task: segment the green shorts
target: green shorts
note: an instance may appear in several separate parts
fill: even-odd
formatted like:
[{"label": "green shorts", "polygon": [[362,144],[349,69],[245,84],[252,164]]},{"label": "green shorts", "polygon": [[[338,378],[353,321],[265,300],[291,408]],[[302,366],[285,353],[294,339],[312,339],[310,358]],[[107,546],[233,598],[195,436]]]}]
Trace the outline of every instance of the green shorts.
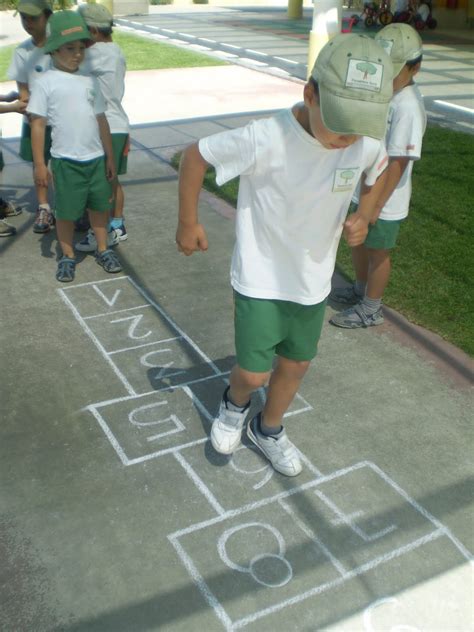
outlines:
[{"label": "green shorts", "polygon": [[[394,248],[396,244],[401,224],[404,220],[387,220],[379,219],[373,224],[369,224],[367,237],[364,242],[364,246],[368,249],[387,250]],[[355,203],[351,202],[349,209],[349,213],[356,212],[358,207]]]},{"label": "green shorts", "polygon": [[117,175],[122,175],[127,173],[127,168],[128,156],[130,148],[130,134],[118,133],[116,134],[111,134],[113,154]]},{"label": "green shorts", "polygon": [[275,354],[288,359],[298,361],[310,361],[315,357],[324,319],[326,301],[313,305],[303,305],[288,301],[250,298],[234,291],[234,300],[235,312],[234,316],[236,353],[239,366],[245,370],[253,372],[266,372],[271,370]]},{"label": "green shorts", "polygon": [[74,221],[82,217],[85,209],[89,209],[93,211],[109,212],[112,202],[112,183],[108,181],[106,175],[105,158],[101,157],[84,162],[56,158],[52,157],[51,164],[55,193],[55,209],[57,218]]},{"label": "green shorts", "polygon": [[[24,161],[33,162],[33,158],[31,140],[31,128],[29,124],[23,121],[20,144],[20,156]],[[51,127],[46,125],[45,132],[44,154],[45,164],[48,164],[51,157],[50,151],[51,147]]]}]

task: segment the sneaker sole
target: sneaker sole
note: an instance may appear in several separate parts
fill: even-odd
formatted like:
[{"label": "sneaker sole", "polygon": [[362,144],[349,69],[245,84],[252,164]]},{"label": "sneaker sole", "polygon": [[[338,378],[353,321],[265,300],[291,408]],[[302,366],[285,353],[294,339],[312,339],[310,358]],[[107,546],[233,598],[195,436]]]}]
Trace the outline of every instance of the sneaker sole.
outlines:
[{"label": "sneaker sole", "polygon": [[380,319],[365,326],[362,322],[358,323],[343,323],[337,322],[332,319],[328,322],[333,325],[341,328],[350,329],[366,329],[371,327],[380,325],[384,323],[384,319],[380,317]]},{"label": "sneaker sole", "polygon": [[247,435],[250,440],[258,449],[265,457],[270,463],[274,470],[285,476],[289,477],[293,477],[297,476],[302,472],[302,468],[300,464],[300,469],[296,472],[292,472],[284,471],[275,466],[269,457],[264,450],[260,445],[256,437],[251,428],[250,421],[247,427]]},{"label": "sneaker sole", "polygon": [[48,227],[44,229],[38,228],[33,227],[33,232],[37,234],[44,234],[50,231],[51,230],[51,226],[48,226]]}]

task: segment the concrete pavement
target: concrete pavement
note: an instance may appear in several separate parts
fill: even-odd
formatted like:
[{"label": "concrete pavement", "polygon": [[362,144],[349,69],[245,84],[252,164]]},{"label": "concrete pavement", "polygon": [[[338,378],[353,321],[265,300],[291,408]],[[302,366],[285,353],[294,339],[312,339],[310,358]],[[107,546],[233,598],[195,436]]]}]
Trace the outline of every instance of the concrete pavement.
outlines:
[{"label": "concrete pavement", "polygon": [[18,138],[12,135],[2,142],[7,165],[1,177],[2,190],[26,206],[25,212],[13,220],[19,235],[0,242],[2,315],[2,423],[0,427],[0,465],[1,629],[33,632],[116,632],[214,630],[387,630],[405,626],[413,630],[466,631],[472,626],[472,422],[472,362],[464,354],[388,309],[387,323],[373,330],[348,332],[325,325],[318,360],[314,363],[286,420],[287,430],[304,455],[304,472],[294,481],[274,474],[248,444],[229,460],[217,456],[208,445],[209,426],[233,360],[232,301],[227,276],[233,237],[233,208],[203,192],[200,211],[210,239],[209,253],[186,258],[175,252],[176,176],[168,161],[176,151],[203,135],[236,126],[296,101],[302,84],[243,68],[230,66],[128,76],[127,105],[133,125],[129,172],[123,179],[129,240],[117,248],[126,268],[119,276],[106,275],[87,254],[80,256],[75,283],[61,287],[54,279],[57,244],[54,231],[44,236],[32,234],[33,209],[30,168],[17,158]]}]

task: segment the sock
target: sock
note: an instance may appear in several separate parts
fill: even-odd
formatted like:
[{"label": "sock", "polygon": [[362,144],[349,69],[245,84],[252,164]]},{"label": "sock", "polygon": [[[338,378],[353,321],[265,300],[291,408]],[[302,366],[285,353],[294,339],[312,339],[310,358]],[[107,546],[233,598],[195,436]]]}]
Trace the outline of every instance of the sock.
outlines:
[{"label": "sock", "polygon": [[264,436],[274,436],[280,433],[282,429],[282,425],[278,426],[279,427],[266,426],[263,420],[263,414],[259,414],[257,421],[257,428],[260,433]]},{"label": "sock", "polygon": [[109,231],[114,229],[121,228],[123,225],[123,218],[112,218],[109,222],[108,229]]},{"label": "sock", "polygon": [[364,296],[366,288],[366,282],[364,282],[356,280],[355,284],[354,285],[354,290],[356,294],[362,297]]},{"label": "sock", "polygon": [[228,394],[230,390],[230,386],[229,385],[224,392],[223,398],[227,409],[232,411],[235,412],[243,412],[250,407],[250,400],[243,406],[239,406],[233,403]]},{"label": "sock", "polygon": [[365,296],[362,301],[362,305],[366,314],[371,315],[378,311],[380,308],[382,303],[382,299],[372,299]]},{"label": "sock", "polygon": [[50,207],[49,203],[40,203],[39,206],[39,208],[46,209],[44,210],[50,211]]}]

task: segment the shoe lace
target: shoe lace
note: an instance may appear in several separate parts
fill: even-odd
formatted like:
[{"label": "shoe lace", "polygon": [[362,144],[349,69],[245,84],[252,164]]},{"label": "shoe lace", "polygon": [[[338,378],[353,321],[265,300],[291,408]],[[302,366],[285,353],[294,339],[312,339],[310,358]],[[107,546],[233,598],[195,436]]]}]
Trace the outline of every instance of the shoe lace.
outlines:
[{"label": "shoe lace", "polygon": [[36,214],[36,218],[35,223],[38,224],[45,224],[49,223],[49,218],[50,214],[48,210],[42,207],[38,207]]}]

